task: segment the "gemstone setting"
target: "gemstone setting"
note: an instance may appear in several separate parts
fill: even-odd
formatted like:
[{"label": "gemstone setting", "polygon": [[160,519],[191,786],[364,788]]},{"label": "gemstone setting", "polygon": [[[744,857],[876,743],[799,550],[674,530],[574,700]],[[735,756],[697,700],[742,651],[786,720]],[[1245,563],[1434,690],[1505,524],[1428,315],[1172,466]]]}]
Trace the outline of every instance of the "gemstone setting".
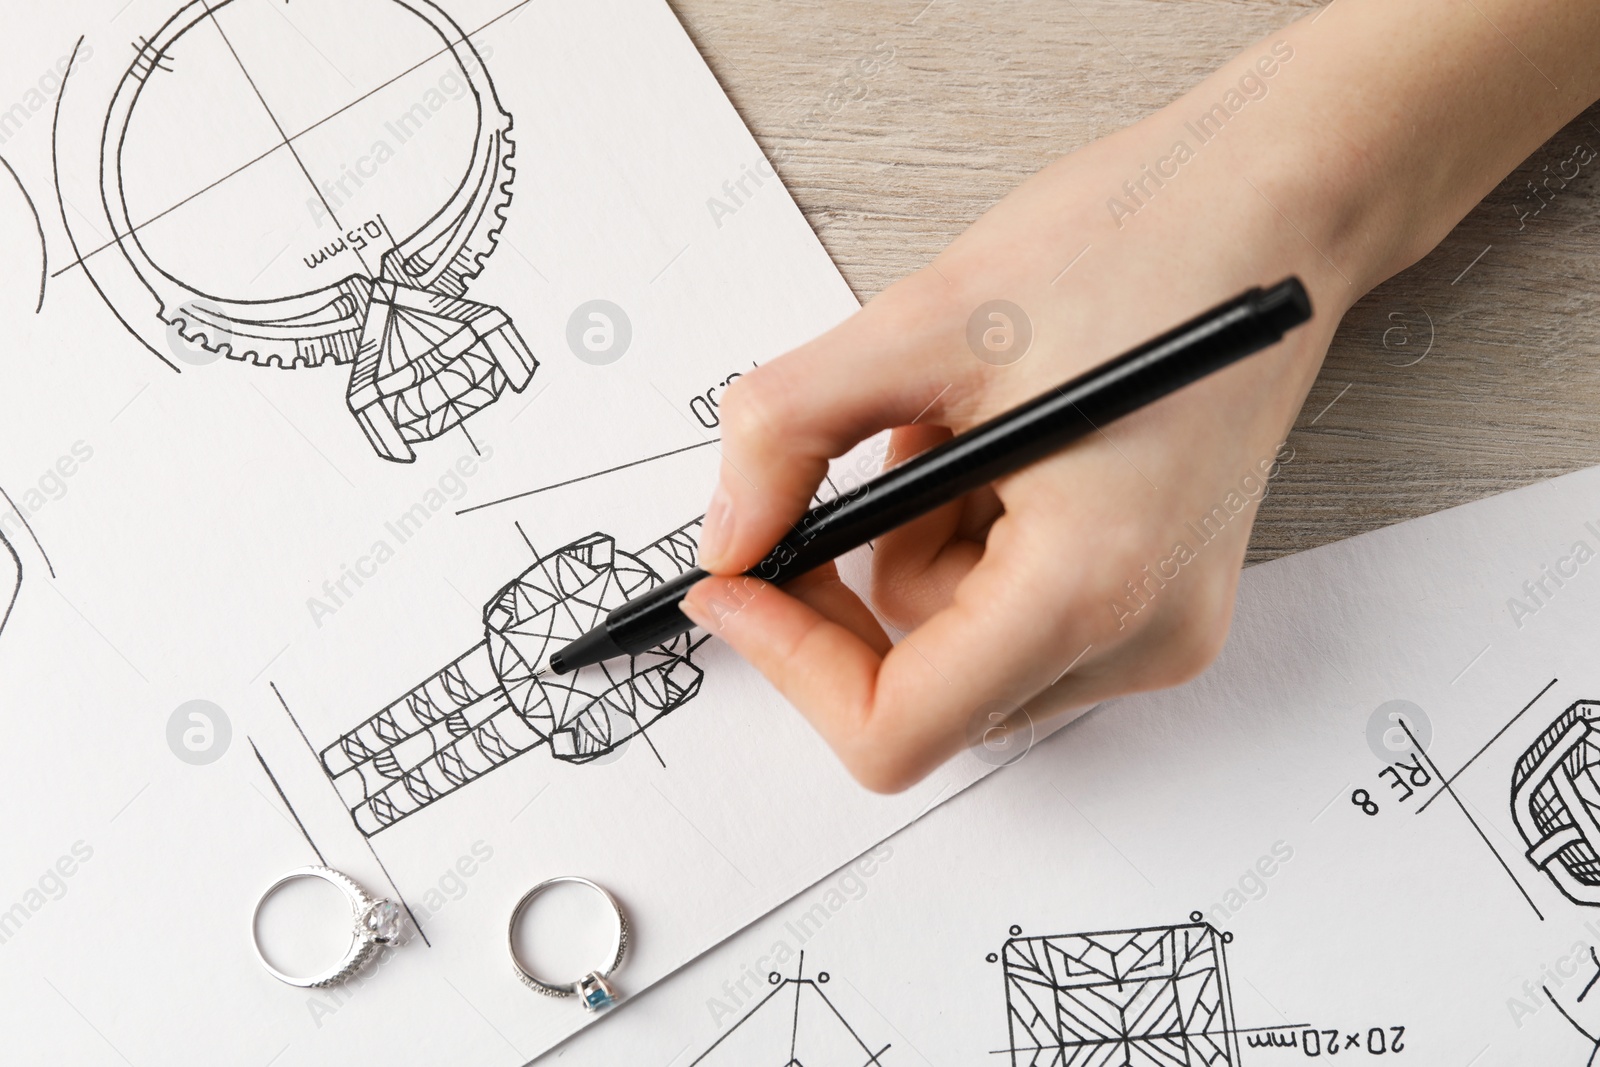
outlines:
[{"label": "gemstone setting", "polygon": [[390,944],[397,940],[403,931],[404,919],[402,910],[398,904],[389,900],[379,900],[371,904],[366,910],[361,919],[361,930],[377,944]]},{"label": "gemstone setting", "polygon": [[594,972],[577,982],[577,992],[586,1011],[593,1013],[599,1013],[607,1011],[615,1006],[618,1000],[616,992],[603,975]]}]

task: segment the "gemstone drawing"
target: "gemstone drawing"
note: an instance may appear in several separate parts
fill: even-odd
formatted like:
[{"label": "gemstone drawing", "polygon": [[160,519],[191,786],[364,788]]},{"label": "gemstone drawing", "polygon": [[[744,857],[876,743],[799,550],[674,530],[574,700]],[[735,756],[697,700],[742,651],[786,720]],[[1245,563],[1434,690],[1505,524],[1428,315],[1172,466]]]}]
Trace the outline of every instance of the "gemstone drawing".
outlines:
[{"label": "gemstone drawing", "polygon": [[547,745],[553,758],[578,765],[600,759],[695,697],[703,676],[692,655],[708,637],[690,632],[648,652],[558,676],[537,673],[549,654],[596,625],[614,608],[693,568],[701,520],[697,519],[637,552],[622,552],[610,535],[596,533],[543,556],[490,599],[483,612],[484,640],[322,750],[320,760],[362,833],[371,837],[534,748]]},{"label": "gemstone drawing", "polygon": [[1055,936],[1021,937],[1017,926],[998,957],[1003,964],[1012,1067],[1147,1067],[1202,1064],[1208,1067],[1235,1067],[1240,1061],[1225,954],[1230,935],[1221,933],[1195,913],[1190,924]]}]

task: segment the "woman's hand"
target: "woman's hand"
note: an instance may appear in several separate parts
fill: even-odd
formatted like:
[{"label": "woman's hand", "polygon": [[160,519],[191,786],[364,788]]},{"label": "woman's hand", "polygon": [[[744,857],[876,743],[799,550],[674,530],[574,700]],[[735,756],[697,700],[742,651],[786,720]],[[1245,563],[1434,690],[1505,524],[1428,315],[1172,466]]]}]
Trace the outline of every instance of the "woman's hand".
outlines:
[{"label": "woman's hand", "polygon": [[[1159,114],[1058,161],[999,203],[925,269],[896,284],[835,330],[739,379],[722,401],[724,463],[701,543],[701,566],[731,576],[756,564],[809,506],[831,460],[883,429],[893,429],[887,462],[900,462],[1252,287],[1299,275],[1311,293],[1316,317],[1277,345],[1114,424],[1076,446],[876,541],[869,609],[827,566],[779,590],[747,579],[711,578],[691,592],[684,611],[755,664],[811,721],[864,785],[887,792],[907,787],[990,726],[995,701],[1017,707],[1050,687],[1054,703],[1081,707],[1123,693],[1174,685],[1202,671],[1224,644],[1245,548],[1267,477],[1293,456],[1284,443],[1343,313],[1370,287],[1422,255],[1533,145],[1512,114],[1560,126],[1598,86],[1592,69],[1579,93],[1537,108],[1507,89],[1493,106],[1452,85],[1407,103],[1419,111],[1476,105],[1492,124],[1502,108],[1508,132],[1497,149],[1428,156],[1404,116],[1352,117],[1329,91],[1342,87],[1363,108],[1378,108],[1390,31],[1412,19],[1411,55],[1425,54],[1430,34],[1469,67],[1505,51],[1504,42],[1461,5],[1399,0],[1344,0],[1314,25],[1302,23],[1258,44]],[[1589,68],[1600,42],[1600,18],[1567,0],[1541,0],[1590,36]],[[1438,194],[1424,207],[1395,194],[1395,182]],[[906,634],[892,643],[874,613]]]}]

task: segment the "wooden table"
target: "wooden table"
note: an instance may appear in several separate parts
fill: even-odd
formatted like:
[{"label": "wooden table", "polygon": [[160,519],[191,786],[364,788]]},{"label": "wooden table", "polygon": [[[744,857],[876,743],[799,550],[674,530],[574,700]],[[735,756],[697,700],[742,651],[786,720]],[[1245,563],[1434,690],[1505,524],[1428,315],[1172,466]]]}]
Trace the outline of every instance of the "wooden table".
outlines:
[{"label": "wooden table", "polygon": [[[1239,49],[1317,5],[1301,0],[674,0],[673,6],[854,289],[863,300],[925,263],[1015,184],[1054,158],[1136,120],[1184,92]],[[1274,484],[1257,522],[1249,560],[1264,561],[1600,462],[1600,167],[1591,166],[1523,229],[1516,208],[1532,200],[1527,181],[1566,158],[1578,141],[1600,150],[1600,107],[1558,135],[1502,184],[1422,263],[1369,295],[1347,316],[1291,438],[1298,454]],[[857,60],[891,56],[868,77],[857,74]]]}]

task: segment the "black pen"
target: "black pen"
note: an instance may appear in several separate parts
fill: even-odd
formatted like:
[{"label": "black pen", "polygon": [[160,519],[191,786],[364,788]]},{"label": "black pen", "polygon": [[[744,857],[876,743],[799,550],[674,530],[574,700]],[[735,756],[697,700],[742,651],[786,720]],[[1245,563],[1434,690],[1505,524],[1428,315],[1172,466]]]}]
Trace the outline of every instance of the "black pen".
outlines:
[{"label": "black pen", "polygon": [[[1144,344],[883,473],[855,489],[808,511],[770,554],[745,574],[777,585],[793,579],[949,502],[1059,451],[1067,445],[1222,368],[1278,342],[1286,332],[1308,321],[1313,313],[1309,298],[1299,278],[1290,278],[1269,289],[1253,289]],[[549,669],[559,675],[616,657],[639,654],[693,628],[679,606],[687,591],[710,575],[698,567],[611,611],[601,624],[550,656]]]}]

